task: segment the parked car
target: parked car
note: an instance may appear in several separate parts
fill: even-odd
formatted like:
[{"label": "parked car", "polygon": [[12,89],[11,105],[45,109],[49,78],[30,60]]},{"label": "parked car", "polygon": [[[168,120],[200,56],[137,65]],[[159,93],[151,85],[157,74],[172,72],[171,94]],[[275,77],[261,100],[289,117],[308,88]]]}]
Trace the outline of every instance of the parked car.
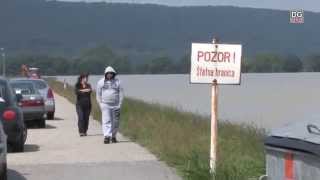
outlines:
[{"label": "parked car", "polygon": [[[4,131],[3,124],[1,120],[0,123],[0,179],[3,180],[7,180],[7,136],[5,132]],[[0,104],[3,103],[5,103],[5,101],[4,99],[0,97]]]},{"label": "parked car", "polygon": [[23,80],[11,80],[10,83],[13,88],[18,95],[20,94],[22,95],[22,99],[19,103],[20,107],[22,108],[24,120],[25,122],[30,121],[36,121],[39,127],[41,128],[45,128],[46,124],[45,113],[45,105],[43,97],[37,89],[35,84],[31,81]]},{"label": "parked car", "polygon": [[55,109],[55,102],[54,95],[52,90],[49,86],[45,80],[41,79],[20,79],[20,81],[32,82],[36,85],[35,86],[42,96],[44,100],[45,104],[45,108],[47,119],[51,120],[54,119]]},{"label": "parked car", "polygon": [[23,115],[21,108],[18,105],[18,100],[19,102],[22,98],[20,94],[16,96],[13,90],[6,79],[0,78],[0,96],[4,102],[0,103],[0,118],[3,124],[4,130],[7,136],[7,143],[13,152],[22,152],[24,149],[24,145],[26,141],[27,137],[27,129],[24,122]]}]

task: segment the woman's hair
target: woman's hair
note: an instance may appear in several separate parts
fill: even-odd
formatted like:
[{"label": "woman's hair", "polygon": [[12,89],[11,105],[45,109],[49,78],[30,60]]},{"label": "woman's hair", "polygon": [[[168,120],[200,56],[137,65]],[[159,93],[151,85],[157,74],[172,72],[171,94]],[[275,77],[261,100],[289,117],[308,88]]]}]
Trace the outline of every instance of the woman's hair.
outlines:
[{"label": "woman's hair", "polygon": [[86,73],[81,73],[83,74],[79,74],[81,75],[79,76],[77,81],[76,86],[79,86],[80,85],[83,78],[88,78],[89,75]]}]

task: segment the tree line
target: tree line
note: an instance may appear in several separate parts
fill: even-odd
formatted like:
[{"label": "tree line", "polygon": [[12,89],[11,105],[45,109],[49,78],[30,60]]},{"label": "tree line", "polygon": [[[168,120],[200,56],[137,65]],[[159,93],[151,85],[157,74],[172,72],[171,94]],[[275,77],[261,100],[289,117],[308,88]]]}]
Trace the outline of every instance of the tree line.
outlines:
[{"label": "tree line", "polygon": [[[106,46],[101,46],[101,47],[85,50],[77,57],[72,58],[58,57],[54,57],[46,55],[41,56],[29,55],[20,55],[13,57],[9,57],[7,60],[7,73],[11,75],[19,75],[21,65],[25,64],[31,67],[36,67],[40,68],[42,74],[47,75],[72,75],[81,73],[102,74],[105,67],[109,65],[113,66],[120,74],[186,74],[190,72],[190,54],[184,56],[179,59],[173,59],[168,56],[159,56],[147,59],[137,62],[129,59],[128,57],[119,55]],[[243,58],[242,68],[242,72],[248,73],[253,72],[259,73],[282,72],[320,72],[320,54],[316,54],[307,56],[302,59],[295,55],[289,55],[283,56],[272,54],[259,54],[254,57],[248,58]]]},{"label": "tree line", "polygon": [[259,54],[252,58],[246,58],[243,60],[242,67],[242,71],[245,72],[269,73],[278,72],[319,72],[320,70],[320,54],[314,54],[306,56],[302,58],[301,58],[296,55],[291,54],[287,55],[265,54]]},{"label": "tree line", "polygon": [[[71,75],[83,73],[96,74],[102,74],[106,66],[113,66],[119,73],[124,74],[141,74],[176,73],[184,73],[183,69],[186,69],[184,62],[180,61],[176,62],[171,58],[164,56],[156,57],[140,61],[138,63],[132,60],[125,56],[121,56],[117,54],[108,47],[104,46],[83,51],[78,57],[71,58],[50,56],[48,55],[21,55],[11,56],[7,57],[6,61],[6,65],[7,73],[12,76],[16,76],[20,74],[22,65],[26,65],[29,67],[35,67],[40,68],[41,74],[46,75]],[[0,60],[0,67],[2,70],[2,64]]]}]

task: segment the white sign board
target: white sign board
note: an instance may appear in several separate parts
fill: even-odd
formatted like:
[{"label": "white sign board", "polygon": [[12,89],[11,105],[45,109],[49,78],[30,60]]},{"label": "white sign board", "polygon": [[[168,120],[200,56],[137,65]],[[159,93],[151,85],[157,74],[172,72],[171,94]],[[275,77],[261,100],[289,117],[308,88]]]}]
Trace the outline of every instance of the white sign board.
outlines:
[{"label": "white sign board", "polygon": [[240,84],[241,73],[242,45],[234,44],[212,44],[196,43],[192,43],[191,64],[191,72],[190,77],[191,83],[212,83],[215,78],[218,84],[236,84],[236,85]]}]

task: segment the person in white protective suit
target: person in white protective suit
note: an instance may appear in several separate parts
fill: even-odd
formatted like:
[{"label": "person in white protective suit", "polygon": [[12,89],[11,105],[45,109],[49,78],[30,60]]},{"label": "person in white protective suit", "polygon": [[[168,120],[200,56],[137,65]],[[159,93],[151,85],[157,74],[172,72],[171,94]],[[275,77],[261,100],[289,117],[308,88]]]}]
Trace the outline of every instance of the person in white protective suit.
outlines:
[{"label": "person in white protective suit", "polygon": [[116,137],[119,127],[120,111],[123,99],[123,89],[121,86],[120,79],[116,78],[117,72],[110,66],[105,69],[105,77],[98,81],[96,91],[96,97],[101,109],[102,115],[102,127],[104,138],[104,142],[105,144],[113,143],[117,143]]}]

